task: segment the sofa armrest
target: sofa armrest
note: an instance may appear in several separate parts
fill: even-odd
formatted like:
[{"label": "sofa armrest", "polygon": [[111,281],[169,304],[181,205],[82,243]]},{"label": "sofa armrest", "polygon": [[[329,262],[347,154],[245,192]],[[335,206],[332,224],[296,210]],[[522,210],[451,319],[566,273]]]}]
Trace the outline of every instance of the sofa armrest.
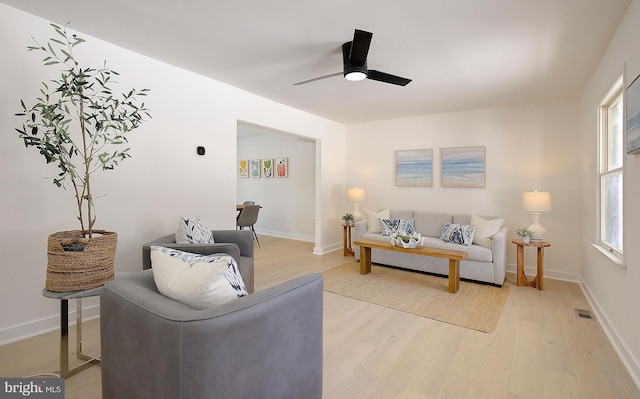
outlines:
[{"label": "sofa armrest", "polygon": [[151,270],[147,270],[113,280],[105,285],[101,298],[102,395],[104,399],[126,398],[153,399],[164,397],[191,399],[218,397],[285,397],[318,398],[322,397],[323,347],[323,305],[322,276],[317,274],[303,276],[221,305],[203,310],[196,310],[162,296],[157,290]]},{"label": "sofa armrest", "polygon": [[506,255],[508,231],[508,227],[502,227],[500,231],[496,234],[494,236],[492,240],[492,252],[494,268],[494,283],[502,285],[506,276]]},{"label": "sofa armrest", "polygon": [[353,240],[359,240],[362,235],[366,233],[367,227],[366,219],[355,223],[354,224],[353,235],[352,233]]}]

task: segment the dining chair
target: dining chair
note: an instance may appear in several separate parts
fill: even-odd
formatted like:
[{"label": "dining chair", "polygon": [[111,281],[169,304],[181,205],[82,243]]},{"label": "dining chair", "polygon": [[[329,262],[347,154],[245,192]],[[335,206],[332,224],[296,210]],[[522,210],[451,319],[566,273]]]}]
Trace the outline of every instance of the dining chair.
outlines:
[{"label": "dining chair", "polygon": [[260,248],[259,240],[255,231],[254,226],[257,221],[260,208],[260,205],[245,205],[242,209],[237,219],[237,229],[244,230],[245,227],[249,227],[252,232],[257,243]]}]

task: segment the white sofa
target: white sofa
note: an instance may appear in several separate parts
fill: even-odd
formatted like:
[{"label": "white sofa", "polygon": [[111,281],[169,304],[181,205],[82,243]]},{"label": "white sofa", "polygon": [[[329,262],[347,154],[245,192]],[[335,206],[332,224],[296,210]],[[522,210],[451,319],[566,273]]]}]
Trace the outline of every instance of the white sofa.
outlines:
[{"label": "white sofa", "polygon": [[[479,222],[475,229],[476,235],[472,244],[468,246],[445,241],[440,239],[445,223],[452,223],[466,225],[471,224],[472,215],[462,214],[451,214],[402,210],[389,210],[389,219],[412,219],[416,231],[425,237],[424,246],[464,251],[468,253],[467,258],[460,262],[460,278],[488,283],[501,286],[504,282],[506,274],[506,250],[508,228],[502,227],[491,237],[482,234],[483,227],[487,228],[487,223]],[[371,254],[372,262],[379,264],[432,273],[440,275],[448,275],[448,259],[425,256],[402,252],[377,249],[373,248]],[[352,240],[369,239],[390,242],[390,237],[377,232],[368,232],[367,220],[355,223]],[[487,216],[473,217],[475,221],[492,221],[500,218]],[[360,246],[354,246],[356,260],[360,260]],[[368,210],[369,218],[373,217]]]}]

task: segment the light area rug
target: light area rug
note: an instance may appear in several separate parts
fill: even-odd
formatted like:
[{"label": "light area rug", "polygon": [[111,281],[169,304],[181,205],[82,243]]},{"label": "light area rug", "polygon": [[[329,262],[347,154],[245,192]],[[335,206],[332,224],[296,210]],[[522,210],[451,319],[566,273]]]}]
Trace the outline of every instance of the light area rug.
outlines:
[{"label": "light area rug", "polygon": [[372,271],[365,275],[359,274],[359,263],[350,262],[328,270],[323,273],[324,283],[324,290],[348,297],[428,318],[487,333],[492,332],[498,322],[509,291],[509,286],[498,287],[462,281],[456,294],[448,293],[448,278],[375,265],[372,265]]}]

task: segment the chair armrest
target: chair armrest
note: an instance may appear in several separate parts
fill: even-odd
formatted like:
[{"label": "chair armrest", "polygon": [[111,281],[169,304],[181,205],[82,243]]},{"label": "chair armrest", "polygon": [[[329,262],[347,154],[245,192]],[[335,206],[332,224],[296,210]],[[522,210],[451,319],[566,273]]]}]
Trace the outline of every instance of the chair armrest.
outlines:
[{"label": "chair armrest", "polygon": [[237,245],[240,251],[240,255],[253,258],[254,256],[254,251],[253,236],[251,232],[247,230],[212,230],[215,243],[232,243]]}]

